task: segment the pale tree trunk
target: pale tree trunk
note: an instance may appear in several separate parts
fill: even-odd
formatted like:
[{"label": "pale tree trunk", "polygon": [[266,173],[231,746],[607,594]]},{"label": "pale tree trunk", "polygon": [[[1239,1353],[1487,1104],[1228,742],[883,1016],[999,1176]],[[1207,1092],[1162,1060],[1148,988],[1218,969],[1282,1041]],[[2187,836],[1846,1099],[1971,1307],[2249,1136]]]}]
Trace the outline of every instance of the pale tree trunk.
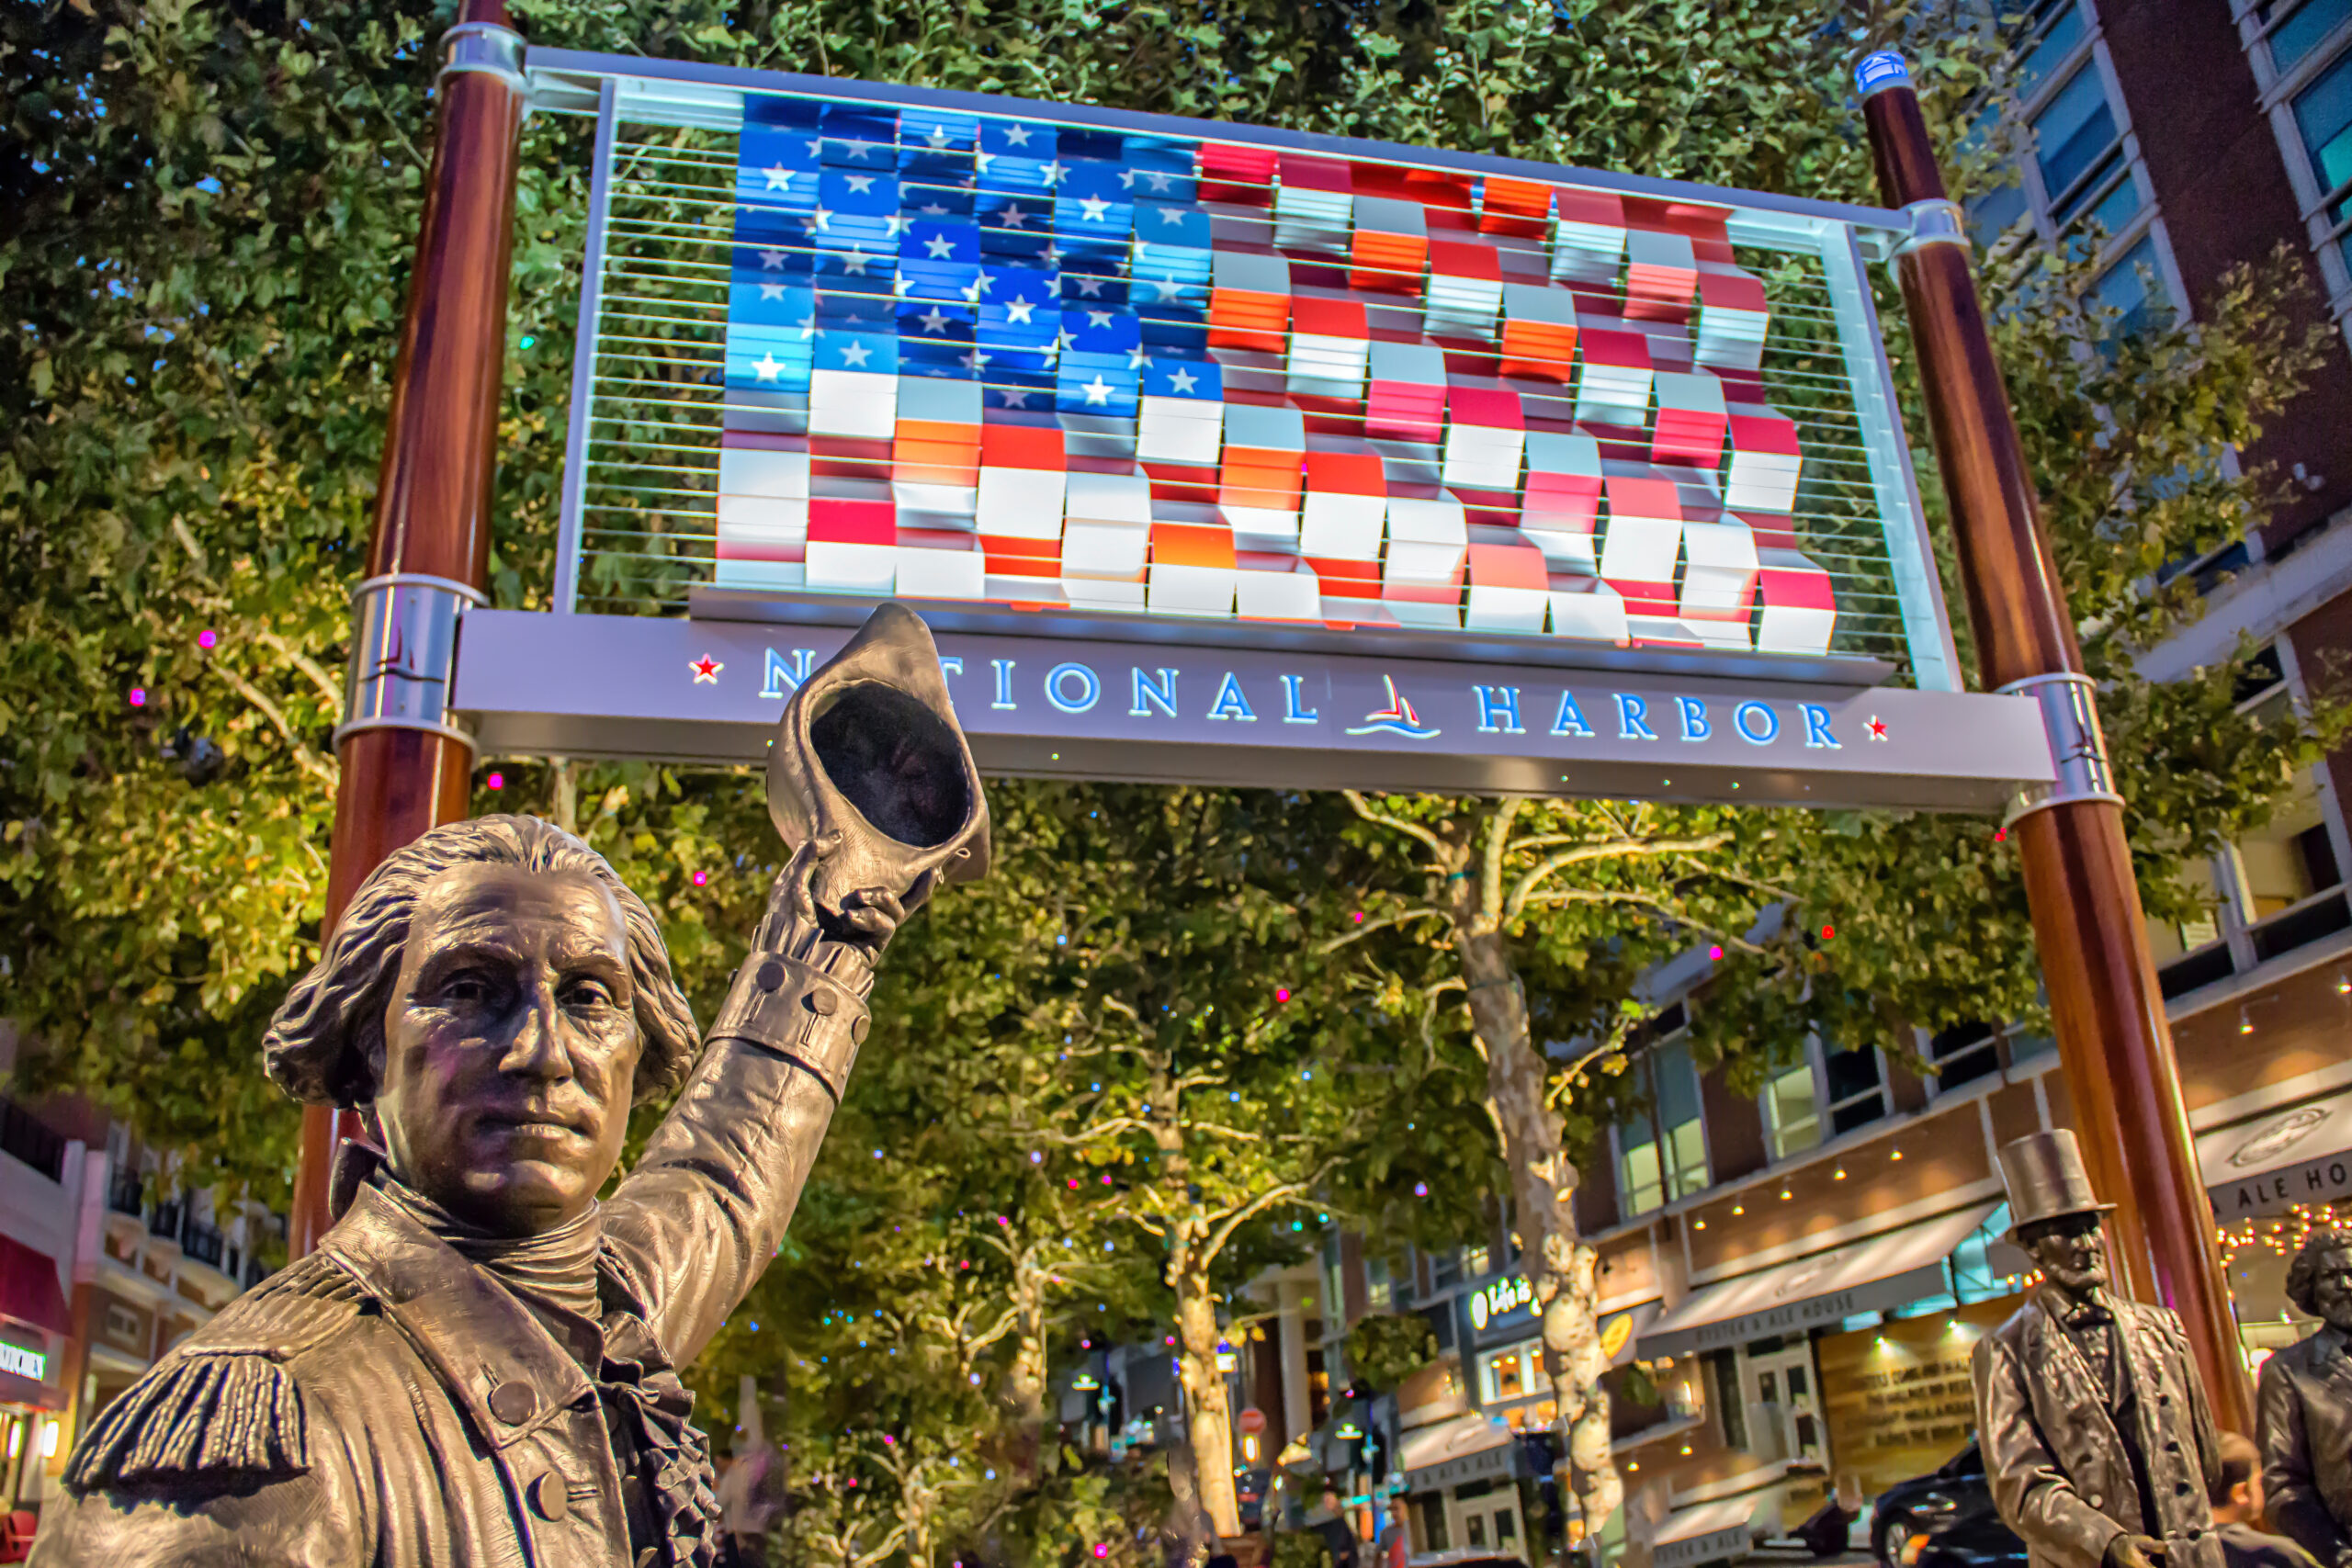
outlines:
[{"label": "pale tree trunk", "polygon": [[582,770],[581,765],[564,757],[550,757],[552,784],[550,808],[554,824],[568,832],[578,833],[578,789]]},{"label": "pale tree trunk", "polygon": [[1177,1311],[1182,1381],[1186,1395],[1188,1436],[1193,1455],[1199,1501],[1219,1538],[1233,1539],[1241,1533],[1232,1462],[1231,1416],[1227,1381],[1217,1368],[1219,1331],[1206,1269],[1186,1267],[1176,1273]]},{"label": "pale tree trunk", "polygon": [[1495,916],[1485,908],[1475,881],[1464,878],[1454,911],[1454,939],[1472,1016],[1488,1066],[1488,1102],[1512,1185],[1521,1263],[1542,1316],[1546,1367],[1555,1395],[1565,1480],[1578,1504],[1588,1540],[1594,1538],[1623,1501],[1624,1488],[1612,1459],[1609,1396],[1600,1382],[1609,1364],[1600,1346],[1597,1320],[1597,1254],[1579,1238],[1572,1204],[1578,1174],[1564,1150],[1562,1117],[1545,1104],[1550,1065],[1532,1043],[1524,993]]}]

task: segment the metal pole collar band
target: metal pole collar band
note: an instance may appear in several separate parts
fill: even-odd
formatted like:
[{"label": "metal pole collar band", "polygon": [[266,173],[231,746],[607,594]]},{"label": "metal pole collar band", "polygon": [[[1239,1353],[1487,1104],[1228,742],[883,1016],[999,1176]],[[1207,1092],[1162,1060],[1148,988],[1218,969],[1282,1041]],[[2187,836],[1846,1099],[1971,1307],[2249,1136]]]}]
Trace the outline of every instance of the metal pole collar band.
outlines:
[{"label": "metal pole collar band", "polygon": [[336,745],[351,733],[378,728],[409,728],[441,735],[470,746],[473,739],[447,709],[453,671],[458,624],[466,608],[485,603],[483,593],[464,583],[427,574],[396,573],[364,581],[353,590],[353,637],[344,720],[334,732]]},{"label": "metal pole collar band", "polygon": [[1973,249],[1965,230],[1964,215],[1957,204],[1948,199],[1931,198],[1908,204],[1903,210],[1910,220],[1909,232],[1894,245],[1890,261],[1928,246],[1946,244],[1956,245],[1965,251]]},{"label": "metal pole collar band", "polygon": [[2014,798],[2004,817],[2004,826],[2047,807],[2086,801],[2126,804],[2115,788],[2111,764],[2096,708],[2096,685],[2086,674],[2060,672],[2025,678],[1999,687],[2000,694],[2030,695],[2040,707],[2057,777],[2052,784],[2028,786]]},{"label": "metal pole collar band", "polygon": [[453,74],[469,73],[490,74],[500,78],[519,94],[527,94],[527,83],[523,71],[525,46],[522,36],[512,28],[490,23],[463,23],[450,28],[443,37],[444,61],[436,75],[436,83]]}]

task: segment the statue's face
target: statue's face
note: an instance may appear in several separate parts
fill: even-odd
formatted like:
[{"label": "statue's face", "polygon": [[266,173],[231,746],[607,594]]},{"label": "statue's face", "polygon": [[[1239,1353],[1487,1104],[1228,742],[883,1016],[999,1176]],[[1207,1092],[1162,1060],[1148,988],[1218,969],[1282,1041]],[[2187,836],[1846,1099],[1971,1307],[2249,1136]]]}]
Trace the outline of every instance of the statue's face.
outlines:
[{"label": "statue's face", "polygon": [[613,895],[585,873],[549,874],[501,865],[468,864],[446,872],[426,887],[414,911],[384,1023],[384,1063],[375,1107],[394,1173],[469,1224],[512,1236],[543,1233],[582,1214],[617,1162],[641,1047],[621,914]]},{"label": "statue's face", "polygon": [[2330,1247],[2316,1258],[2312,1292],[2316,1314],[2333,1327],[2352,1334],[2352,1250]]},{"label": "statue's face", "polygon": [[2107,1267],[2098,1215],[2080,1214],[2048,1223],[2019,1237],[2022,1247],[2051,1280],[2069,1294],[2081,1294],[2108,1283]]}]

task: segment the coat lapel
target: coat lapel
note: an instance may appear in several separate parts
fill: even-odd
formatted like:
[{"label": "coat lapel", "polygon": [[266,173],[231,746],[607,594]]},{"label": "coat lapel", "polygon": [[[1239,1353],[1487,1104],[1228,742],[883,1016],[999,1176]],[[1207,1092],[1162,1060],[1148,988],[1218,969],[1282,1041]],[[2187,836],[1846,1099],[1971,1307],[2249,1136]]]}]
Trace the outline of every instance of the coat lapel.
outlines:
[{"label": "coat lapel", "polygon": [[[594,1389],[582,1369],[526,1307],[485,1269],[468,1260],[383,1199],[372,1187],[364,1187],[320,1246],[368,1289],[459,1404],[486,1444],[501,1450],[529,1435]],[[533,1392],[528,1418],[512,1423],[492,1411],[492,1392],[503,1383],[519,1381]]]},{"label": "coat lapel", "polygon": [[[2036,1389],[2049,1388],[2060,1408],[2053,1412],[2038,1411],[2046,1433],[2064,1432],[2069,1420],[2092,1428],[2093,1448],[2111,1455],[2124,1451],[2121,1437],[2112,1419],[2109,1403],[2109,1391],[2103,1386],[2064,1323],[2064,1297],[2046,1287],[2035,1298],[2040,1310],[2035,1327],[2041,1338],[2039,1347],[2030,1348],[2029,1365],[2040,1364],[2058,1374]],[[2062,1453],[2056,1455],[2071,1473],[2083,1456]],[[2050,1415],[2063,1416],[2066,1420],[2052,1422]]]}]

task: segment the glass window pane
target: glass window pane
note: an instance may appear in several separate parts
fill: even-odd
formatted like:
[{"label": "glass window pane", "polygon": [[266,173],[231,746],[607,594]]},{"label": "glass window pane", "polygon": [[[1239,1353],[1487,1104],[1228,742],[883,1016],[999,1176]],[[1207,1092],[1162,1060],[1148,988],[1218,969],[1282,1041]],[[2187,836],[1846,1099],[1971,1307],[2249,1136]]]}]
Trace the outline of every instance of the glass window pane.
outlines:
[{"label": "glass window pane", "polygon": [[2103,237],[2113,237],[2127,228],[2141,209],[2143,199],[2136,176],[2127,167],[2122,178],[2085,211],[2084,220],[2086,231],[2093,224]]},{"label": "glass window pane", "polygon": [[2118,132],[2105,96],[2104,85],[2095,63],[2087,63],[2056,93],[2035,120],[2037,156],[2048,197],[2056,200],[2116,143]]},{"label": "glass window pane", "polygon": [[[2352,0],[2307,0],[2267,34],[2275,66],[2282,73],[2300,61],[2341,24],[2352,17]],[[2287,8],[2275,4],[2261,10],[2266,20]]]},{"label": "glass window pane", "polygon": [[1652,1123],[1646,1115],[1636,1113],[1619,1126],[1619,1189],[1622,1217],[1633,1217],[1658,1207],[1664,1202],[1664,1183],[1660,1151]]},{"label": "glass window pane", "polygon": [[[2022,50],[2017,91],[2020,98],[2028,96],[2081,39],[2085,29],[2081,14],[2074,0],[2064,0],[2060,6],[2041,8],[2042,13],[2030,22]],[[2033,28],[2044,28],[2038,39],[2031,36]]]},{"label": "glass window pane", "polygon": [[2012,184],[1981,194],[1967,205],[1967,219],[1972,240],[1980,248],[1989,248],[2011,229],[2028,210],[2028,199],[2021,186]]},{"label": "glass window pane", "polygon": [[1784,1158],[1820,1143],[1818,1111],[1811,1065],[1802,1062],[1770,1079],[1763,1097],[1765,1120],[1774,1158]]},{"label": "glass window pane", "polygon": [[2294,115],[2312,161],[2315,175],[2323,191],[2331,191],[2352,176],[2352,52],[2326,69],[2294,102]]},{"label": "glass window pane", "polygon": [[2268,823],[2238,843],[2239,858],[2256,921],[2274,914],[2336,884],[2340,878],[2324,824],[2315,776],[2308,773],[2299,779],[2293,796],[2276,812]]},{"label": "glass window pane", "polygon": [[1698,1077],[1687,1046],[1675,1045],[1659,1048],[1653,1053],[1654,1080],[1657,1089],[1668,1196],[1678,1199],[1704,1189],[1709,1183]]},{"label": "glass window pane", "polygon": [[2168,305],[2156,269],[2156,256],[2152,237],[2141,241],[2100,277],[2093,291],[2097,306],[2117,311],[2116,331],[2125,333],[2140,332],[2154,324]]},{"label": "glass window pane", "polygon": [[1877,1054],[1870,1049],[1834,1050],[1825,1047],[1823,1059],[1830,1108],[1831,1134],[1843,1134],[1879,1119],[1885,1113],[1885,1100]]}]

